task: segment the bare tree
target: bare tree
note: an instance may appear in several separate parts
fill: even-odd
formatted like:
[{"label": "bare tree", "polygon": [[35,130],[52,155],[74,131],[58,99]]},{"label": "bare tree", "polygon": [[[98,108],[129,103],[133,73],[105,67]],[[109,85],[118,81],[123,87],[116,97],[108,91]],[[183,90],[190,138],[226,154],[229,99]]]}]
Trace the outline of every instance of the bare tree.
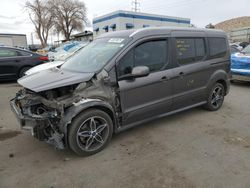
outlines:
[{"label": "bare tree", "polygon": [[63,34],[66,40],[69,40],[71,34],[73,30],[77,30],[79,31],[83,30],[85,24],[87,24],[86,7],[84,2],[80,2],[79,0],[49,0],[49,6],[54,19],[54,24],[57,29],[58,30]]},{"label": "bare tree", "polygon": [[29,16],[31,21],[34,25],[35,27],[35,31],[41,43],[42,47],[44,47],[48,44],[47,43],[49,32],[53,25],[52,18],[53,20],[52,14],[51,16],[50,11],[46,5],[46,2],[41,0],[35,0],[33,1],[28,1],[26,2],[25,7],[29,12]]}]

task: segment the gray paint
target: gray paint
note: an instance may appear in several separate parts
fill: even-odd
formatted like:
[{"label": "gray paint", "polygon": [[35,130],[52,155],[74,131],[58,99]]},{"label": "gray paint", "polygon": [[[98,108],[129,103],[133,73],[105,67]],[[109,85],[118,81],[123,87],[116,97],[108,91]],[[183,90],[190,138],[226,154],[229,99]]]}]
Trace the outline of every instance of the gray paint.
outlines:
[{"label": "gray paint", "polygon": [[83,82],[85,82],[89,80],[93,77],[94,73],[80,73],[72,72],[56,68],[46,70],[42,71],[35,74],[28,75],[19,79],[18,83],[24,87],[36,92],[44,91],[46,90],[53,89],[78,83]]},{"label": "gray paint", "polygon": [[[61,69],[52,69],[22,78],[18,82],[25,87],[37,92],[44,91],[74,84],[79,84],[71,95],[61,100],[56,98],[51,101],[52,108],[52,102],[59,106],[55,109],[60,111],[61,122],[57,125],[65,136],[66,143],[67,141],[67,131],[73,118],[83,110],[94,107],[105,111],[113,118],[115,133],[147,121],[182,111],[194,107],[202,105],[206,103],[208,94],[215,83],[219,81],[225,85],[227,94],[229,90],[230,54],[228,45],[227,47],[227,54],[221,58],[211,59],[205,58],[200,62],[183,66],[179,66],[176,58],[175,37],[204,37],[208,46],[207,37],[219,37],[228,38],[224,32],[217,30],[182,28],[148,28],[146,29],[125,31],[110,33],[100,36],[103,37],[128,37],[130,40],[126,47],[112,58],[100,73],[75,73],[59,70]],[[169,49],[165,67],[160,71],[151,73],[147,76],[138,78],[123,80],[118,80],[116,72],[116,67],[119,63],[119,61],[127,52],[143,42],[154,39],[168,39]],[[51,100],[44,100],[40,99],[40,102],[48,104]],[[35,96],[39,94],[33,93],[30,98],[42,98]],[[67,107],[67,111],[58,107]]]}]

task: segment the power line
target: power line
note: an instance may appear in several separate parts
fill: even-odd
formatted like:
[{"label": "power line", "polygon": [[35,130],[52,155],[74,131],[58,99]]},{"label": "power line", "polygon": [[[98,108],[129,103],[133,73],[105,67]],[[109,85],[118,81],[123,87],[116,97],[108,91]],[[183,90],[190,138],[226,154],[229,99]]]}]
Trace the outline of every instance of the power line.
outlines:
[{"label": "power line", "polygon": [[140,8],[138,7],[140,7],[140,3],[139,0],[133,0],[132,3],[132,11],[139,12],[140,12]]}]

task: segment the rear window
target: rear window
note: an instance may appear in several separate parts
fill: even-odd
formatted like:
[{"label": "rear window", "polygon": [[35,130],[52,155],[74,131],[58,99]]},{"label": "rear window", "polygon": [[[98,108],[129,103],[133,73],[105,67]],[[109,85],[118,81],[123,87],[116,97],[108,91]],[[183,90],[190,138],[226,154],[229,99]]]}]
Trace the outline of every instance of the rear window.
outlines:
[{"label": "rear window", "polygon": [[18,55],[21,56],[31,56],[32,54],[28,52],[24,51],[18,51]]},{"label": "rear window", "polygon": [[224,38],[208,38],[209,43],[210,59],[213,58],[218,58],[223,57],[225,56],[227,52],[227,48],[226,39]]}]

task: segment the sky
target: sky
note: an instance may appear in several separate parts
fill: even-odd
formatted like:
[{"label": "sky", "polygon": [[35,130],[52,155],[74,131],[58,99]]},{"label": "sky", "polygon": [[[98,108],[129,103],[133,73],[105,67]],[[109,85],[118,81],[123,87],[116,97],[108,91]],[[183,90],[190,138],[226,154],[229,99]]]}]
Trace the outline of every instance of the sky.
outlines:
[{"label": "sky", "polygon": [[[138,0],[140,3],[140,12],[143,12],[155,14],[160,14],[170,16],[183,17],[191,19],[191,23],[198,27],[203,27],[210,23],[214,24],[233,18],[243,16],[250,16],[249,8],[250,6],[250,0]],[[0,33],[17,33],[26,34],[27,36],[28,43],[31,43],[31,33],[34,35],[34,27],[30,21],[28,14],[23,7],[26,1],[27,0],[1,0],[0,13]],[[91,24],[93,18],[113,11],[120,10],[132,10],[132,0],[79,0],[85,2],[87,9],[87,16]],[[51,41],[58,40],[55,36],[49,37],[49,42]],[[34,43],[40,42],[34,37]]]}]

